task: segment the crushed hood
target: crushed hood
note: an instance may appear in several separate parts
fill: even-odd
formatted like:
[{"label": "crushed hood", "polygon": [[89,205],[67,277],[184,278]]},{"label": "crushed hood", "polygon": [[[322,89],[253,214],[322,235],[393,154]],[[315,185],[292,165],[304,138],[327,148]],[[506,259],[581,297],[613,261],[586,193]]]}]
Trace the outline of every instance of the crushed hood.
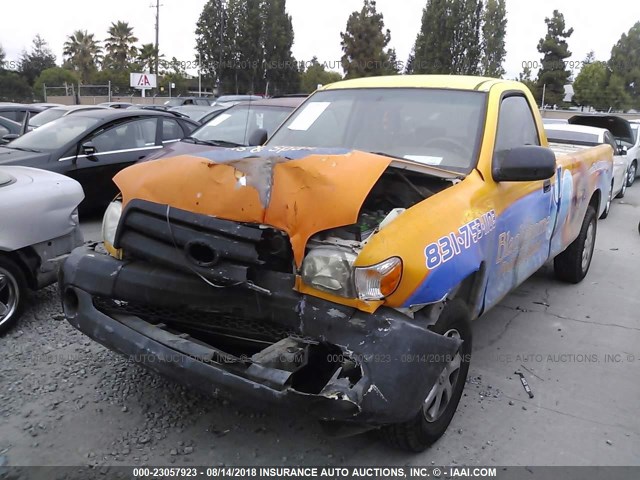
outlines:
[{"label": "crushed hood", "polygon": [[367,195],[391,162],[391,158],[359,151],[267,148],[212,150],[206,157],[186,155],[137,164],[122,171],[113,178],[122,193],[124,203],[137,198],[189,211],[234,221],[269,225],[286,232],[289,236],[296,264],[301,265],[308,239],[320,231],[356,223],[360,209]]}]

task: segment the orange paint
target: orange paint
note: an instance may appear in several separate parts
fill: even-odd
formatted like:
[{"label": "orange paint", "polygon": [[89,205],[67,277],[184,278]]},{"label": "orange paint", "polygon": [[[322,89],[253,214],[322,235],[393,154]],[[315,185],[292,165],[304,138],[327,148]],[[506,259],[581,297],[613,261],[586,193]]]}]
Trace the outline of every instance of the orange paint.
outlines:
[{"label": "orange paint", "polygon": [[371,189],[391,162],[391,158],[356,151],[341,155],[310,155],[304,158],[290,161],[282,157],[255,157],[218,164],[207,159],[191,156],[176,157],[137,164],[122,171],[113,178],[122,193],[125,206],[133,197],[192,212],[235,221],[269,225],[286,232],[289,236],[297,267],[302,264],[308,239],[320,231],[356,223],[361,206]]}]

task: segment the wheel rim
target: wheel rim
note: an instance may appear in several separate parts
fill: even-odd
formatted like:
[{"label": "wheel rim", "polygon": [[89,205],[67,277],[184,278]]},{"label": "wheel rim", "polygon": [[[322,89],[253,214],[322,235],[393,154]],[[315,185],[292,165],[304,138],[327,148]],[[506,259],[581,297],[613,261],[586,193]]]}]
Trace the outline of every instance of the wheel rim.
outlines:
[{"label": "wheel rim", "polygon": [[582,256],[582,271],[585,272],[589,267],[593,251],[595,240],[595,227],[593,221],[589,225],[586,236]]},{"label": "wheel rim", "polygon": [[[432,423],[438,420],[443,414],[452,399],[455,386],[458,380],[462,363],[462,357],[458,351],[455,356],[447,365],[430,391],[423,403],[422,411],[424,417],[427,422]],[[455,329],[451,329],[444,334],[445,337],[461,339],[460,333]]]},{"label": "wheel rim", "polygon": [[607,213],[609,212],[612,201],[613,193],[613,185],[612,185],[607,201],[605,209],[605,213]]},{"label": "wheel rim", "polygon": [[622,194],[623,196],[626,192],[627,186],[627,182],[623,182],[622,190]]},{"label": "wheel rim", "polygon": [[13,276],[7,271],[1,268],[0,269],[0,325],[1,325],[10,319],[16,311],[19,300],[19,292],[17,282]]},{"label": "wheel rim", "polygon": [[634,164],[632,164],[629,170],[628,175],[628,180],[627,184],[631,184],[635,181],[636,171],[636,165]]}]

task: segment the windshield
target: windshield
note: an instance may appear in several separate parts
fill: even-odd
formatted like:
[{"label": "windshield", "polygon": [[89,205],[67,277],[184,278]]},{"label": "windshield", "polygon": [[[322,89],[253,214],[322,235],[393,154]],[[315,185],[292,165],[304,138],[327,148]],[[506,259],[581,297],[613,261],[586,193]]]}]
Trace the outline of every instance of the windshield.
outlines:
[{"label": "windshield", "polygon": [[45,124],[62,117],[68,110],[54,108],[50,108],[32,117],[29,122],[30,126],[39,127]]},{"label": "windshield", "polygon": [[480,92],[455,90],[403,88],[382,89],[359,89],[329,90],[316,93],[296,111],[268,142],[269,145],[304,147],[335,148],[344,148],[384,154],[456,171],[467,172],[475,167],[480,139],[483,129],[486,94]]},{"label": "windshield", "polygon": [[279,107],[244,105],[237,105],[217,116],[194,132],[191,136],[198,140],[207,141],[220,140],[246,146],[250,137],[258,129],[265,129],[268,135],[272,134],[276,128],[280,125],[293,109],[286,107]]},{"label": "windshield", "polygon": [[40,151],[54,151],[65,146],[75,138],[83,134],[100,122],[101,119],[74,115],[69,115],[49,123],[16,139],[5,147],[9,148],[26,149]]},{"label": "windshield", "polygon": [[164,102],[164,105],[167,106],[179,106],[183,105],[184,100],[182,99],[172,99]]}]

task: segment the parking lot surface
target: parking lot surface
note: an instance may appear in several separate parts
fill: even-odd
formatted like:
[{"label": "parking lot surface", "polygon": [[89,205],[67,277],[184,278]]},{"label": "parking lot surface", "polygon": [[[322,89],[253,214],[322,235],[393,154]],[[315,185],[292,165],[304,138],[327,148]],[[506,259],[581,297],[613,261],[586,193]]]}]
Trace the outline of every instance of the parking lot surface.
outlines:
[{"label": "parking lot surface", "polygon": [[[580,285],[566,285],[554,280],[551,267],[547,265],[474,325],[473,355],[468,381],[457,413],[445,436],[428,451],[415,455],[389,449],[373,433],[342,439],[326,437],[316,421],[291,412],[261,411],[225,399],[205,396],[162,378],[109,351],[73,329],[63,318],[55,286],[35,294],[20,324],[0,341],[0,465],[166,465],[452,465],[640,465],[640,418],[638,414],[640,358],[640,235],[640,185],[629,189],[624,200],[615,200],[608,220],[599,222],[595,257],[588,276]],[[92,220],[84,224],[85,240],[100,240],[100,222]],[[529,398],[515,372],[522,371],[535,397]]]}]

